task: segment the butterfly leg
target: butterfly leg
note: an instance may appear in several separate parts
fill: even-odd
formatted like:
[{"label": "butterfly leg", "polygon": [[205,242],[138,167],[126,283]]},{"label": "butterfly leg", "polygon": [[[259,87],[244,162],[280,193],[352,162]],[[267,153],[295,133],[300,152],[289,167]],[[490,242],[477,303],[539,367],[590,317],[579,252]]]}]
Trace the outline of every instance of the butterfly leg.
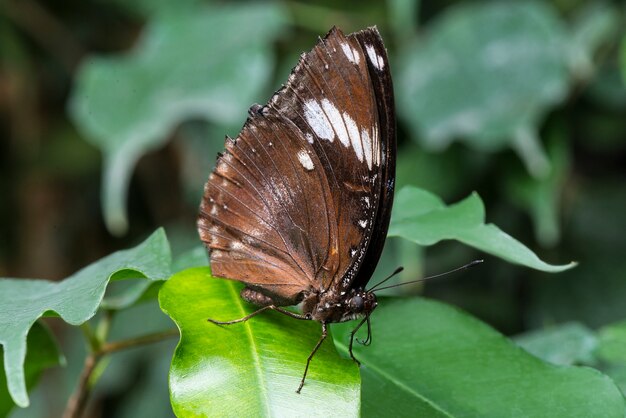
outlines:
[{"label": "butterfly leg", "polygon": [[369,316],[368,315],[366,319],[367,323],[367,336],[365,340],[359,340],[357,337],[356,340],[357,342],[365,346],[369,346],[372,342],[372,338],[371,325]]},{"label": "butterfly leg", "polygon": [[305,320],[311,320],[310,316],[298,314],[281,308],[274,305],[269,305],[261,308],[241,318],[235,320],[227,321],[220,321],[212,319],[207,319],[208,321],[217,325],[229,325],[244,322],[261,313],[267,310],[273,310],[296,319]]},{"label": "butterfly leg", "polygon": [[[353,343],[357,332],[366,321],[368,322],[368,328],[369,326],[369,316],[368,316],[362,320],[353,330],[350,335],[349,352],[350,355],[353,360],[360,366],[360,362],[357,360],[353,354]],[[368,330],[368,337],[365,341],[370,340],[369,333],[369,328]]]},{"label": "butterfly leg", "polygon": [[322,335],[307,359],[305,370],[298,388],[295,392],[299,394],[304,384],[310,363],[313,357],[327,336],[327,324],[324,322],[322,322]]}]

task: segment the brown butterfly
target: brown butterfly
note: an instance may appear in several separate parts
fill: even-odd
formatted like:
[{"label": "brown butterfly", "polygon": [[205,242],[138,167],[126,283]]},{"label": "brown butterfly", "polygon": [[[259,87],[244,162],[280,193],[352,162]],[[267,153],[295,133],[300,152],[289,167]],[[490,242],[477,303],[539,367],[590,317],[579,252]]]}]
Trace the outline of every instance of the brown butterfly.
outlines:
[{"label": "brown butterfly", "polygon": [[[396,148],[393,89],[386,51],[377,29],[373,27],[346,36],[335,27],[308,53],[302,55],[287,82],[265,106],[255,105],[250,108],[249,117],[236,139],[226,138],[225,153],[220,155],[205,187],[198,223],[200,236],[209,249],[212,272],[215,276],[241,281],[247,285],[241,292],[242,299],[262,307],[246,317],[231,321],[208,320],[221,326],[245,321],[266,310],[274,310],[294,318],[322,322],[322,335],[310,354],[297,393],[302,389],[311,360],[326,337],[328,324],[363,318],[351,335],[349,351],[355,361],[352,348],[355,333],[366,321],[368,326],[367,345],[371,340],[369,316],[378,304],[372,290],[365,290],[381,254],[388,228],[394,192]],[[301,303],[301,314],[280,308]]]}]

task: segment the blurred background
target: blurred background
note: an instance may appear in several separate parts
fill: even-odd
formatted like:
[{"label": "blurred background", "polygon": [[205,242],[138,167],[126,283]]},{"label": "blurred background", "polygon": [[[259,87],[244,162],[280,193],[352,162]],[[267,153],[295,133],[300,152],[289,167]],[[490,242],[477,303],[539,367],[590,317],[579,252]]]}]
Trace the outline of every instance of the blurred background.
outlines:
[{"label": "blurred background", "polygon": [[[461,307],[507,335],[514,336],[569,323],[589,331],[626,318],[626,69],[625,8],[621,1],[561,0],[539,2],[423,1],[412,0],[223,2],[199,1],[80,1],[4,0],[0,7],[0,277],[23,277],[59,280],[113,251],[135,244],[161,225],[165,227],[176,256],[199,246],[194,222],[203,187],[226,134],[236,136],[252,103],[265,103],[286,78],[299,57],[335,24],[347,33],[377,24],[387,47],[394,80],[399,133],[397,184],[423,187],[452,204],[476,190],[485,202],[487,219],[532,249],[545,261],[556,264],[579,261],[577,269],[553,275],[518,267],[488,256],[482,267],[401,292],[425,295]],[[167,371],[175,341],[112,355],[92,400],[90,416],[172,416],[167,393]],[[454,241],[424,249],[398,239],[389,240],[373,282],[404,265],[403,281],[451,269],[483,255]],[[48,371],[34,393],[30,409],[13,412],[13,416],[59,416],[79,374],[85,350],[80,335],[59,321],[50,321],[68,359],[67,367]],[[136,335],[173,326],[154,302],[137,306],[115,318],[113,336]]]}]

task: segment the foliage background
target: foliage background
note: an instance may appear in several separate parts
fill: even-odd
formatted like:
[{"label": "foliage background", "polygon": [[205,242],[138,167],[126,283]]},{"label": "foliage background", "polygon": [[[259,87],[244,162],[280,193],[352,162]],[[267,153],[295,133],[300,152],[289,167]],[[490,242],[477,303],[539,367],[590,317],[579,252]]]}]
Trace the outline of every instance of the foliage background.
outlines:
[{"label": "foliage background", "polygon": [[[212,2],[68,1],[6,0],[0,6],[0,277],[31,277],[58,280],[105,255],[139,241],[157,227],[164,224],[176,255],[196,246],[195,217],[201,189],[226,134],[236,136],[251,103],[264,103],[286,78],[297,57],[335,24],[348,33],[376,23],[389,50],[396,91],[399,131],[398,185],[413,184],[434,192],[450,204],[478,190],[487,208],[488,218],[553,264],[579,260],[580,267],[557,275],[539,273],[490,258],[478,269],[408,290],[461,307],[509,336],[571,323],[595,329],[626,318],[625,242],[626,220],[626,89],[624,83],[624,8],[620,2],[561,0],[540,3],[544,19],[538,27],[526,25],[517,2],[501,6],[501,12],[515,15],[510,24],[474,33],[470,24],[482,2],[392,0],[388,1],[227,3]],[[105,416],[170,416],[166,377],[174,342],[168,341],[143,350],[114,354],[92,400],[91,412]],[[455,242],[443,242],[425,250],[394,238],[389,243],[376,277],[382,277],[400,264],[406,266],[403,281],[443,271],[482,255]],[[78,335],[55,320],[48,322],[60,336],[69,364],[46,373],[34,394],[32,407],[13,416],[58,416],[75,383],[85,350]],[[480,67],[481,39],[523,40],[531,36],[544,45],[522,59],[505,61],[503,72],[491,74]],[[112,334],[120,336],[172,326],[153,303],[143,304],[116,318]],[[491,123],[476,127],[453,122],[461,110]],[[437,60],[451,50],[453,59],[442,68],[453,71],[438,73]],[[235,12],[222,13],[224,7],[236,7]],[[509,50],[513,58],[523,45]]]}]

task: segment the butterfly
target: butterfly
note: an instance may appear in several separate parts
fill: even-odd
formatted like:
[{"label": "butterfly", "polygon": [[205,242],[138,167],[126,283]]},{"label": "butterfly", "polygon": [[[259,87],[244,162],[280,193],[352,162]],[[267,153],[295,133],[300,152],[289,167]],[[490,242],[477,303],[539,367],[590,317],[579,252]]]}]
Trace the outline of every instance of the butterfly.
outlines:
[{"label": "butterfly", "polygon": [[[237,138],[226,137],[225,151],[220,155],[205,187],[198,220],[199,235],[209,250],[213,276],[241,281],[246,285],[240,294],[243,299],[261,308],[243,318],[230,321],[208,320],[216,324],[229,325],[245,321],[266,310],[273,310],[297,319],[320,321],[322,328],[321,337],[310,354],[297,393],[303,388],[311,360],[327,336],[328,324],[361,319],[351,335],[349,350],[351,358],[358,363],[352,352],[355,333],[366,322],[369,333],[363,344],[371,343],[370,316],[378,304],[374,292],[365,288],[373,273],[382,252],[389,224],[395,184],[396,134],[393,88],[386,50],[378,30],[373,27],[347,35],[335,27],[309,52],[303,54],[284,85],[264,106],[254,105],[249,109],[249,116]],[[296,313],[281,307],[300,304],[302,313]]]}]

